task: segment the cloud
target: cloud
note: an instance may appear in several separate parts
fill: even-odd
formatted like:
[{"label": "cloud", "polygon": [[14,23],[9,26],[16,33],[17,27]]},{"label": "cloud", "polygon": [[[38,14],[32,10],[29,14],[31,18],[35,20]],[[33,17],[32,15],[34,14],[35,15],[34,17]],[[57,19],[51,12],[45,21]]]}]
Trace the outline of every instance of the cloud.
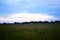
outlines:
[{"label": "cloud", "polygon": [[2,0],[0,1],[8,5],[9,3],[9,5],[13,5],[18,3],[22,1],[20,0]]},{"label": "cloud", "polygon": [[[35,8],[40,7],[40,8],[42,7],[47,9],[47,10],[60,8],[60,0],[0,0],[0,2],[1,2],[8,6],[7,8],[9,8],[6,10],[10,10],[12,12],[13,10],[14,14],[16,12],[22,12],[20,11],[25,12],[25,9],[28,13],[28,10],[32,10],[32,8]],[[40,9],[40,11],[41,10],[43,9]],[[5,11],[5,10],[4,9],[4,11]]]},{"label": "cloud", "polygon": [[10,7],[15,6],[13,7],[20,6],[18,7],[22,6],[22,8],[29,8],[37,6],[49,6],[56,7],[60,6],[60,0],[1,0],[1,2],[3,2],[5,4],[9,5]]},{"label": "cloud", "polygon": [[[60,0],[0,0],[0,3],[3,3],[3,5],[2,4],[0,5],[0,11],[1,11],[1,13],[4,13],[4,15],[8,13],[8,14],[11,13],[11,15],[8,16],[8,17],[0,16],[0,22],[15,22],[16,21],[18,22],[19,21],[19,22],[23,22],[23,21],[30,21],[33,20],[34,22],[36,20],[38,21],[38,20],[42,20],[43,22],[44,20],[55,20],[56,18],[54,16],[51,15],[48,15],[50,13],[50,14],[53,14],[54,13],[54,15],[58,14],[57,11],[60,12],[60,11],[58,11],[58,10],[60,10]],[[14,13],[13,15],[12,13]],[[47,14],[44,14],[47,13]],[[1,9],[3,9],[1,10]],[[57,11],[56,10],[57,9]],[[22,13],[22,12],[24,12]],[[44,13],[44,12],[46,12]],[[2,7],[2,8],[1,8]],[[36,13],[35,13],[36,12]],[[34,13],[34,14],[33,13]],[[55,14],[56,13],[56,14]]]},{"label": "cloud", "polygon": [[26,6],[32,5],[36,5],[40,6],[49,5],[53,6],[54,5],[60,5],[60,0],[0,0],[0,2],[2,2],[8,5],[17,5],[15,4],[20,5],[25,5],[23,6],[28,5]]},{"label": "cloud", "polygon": [[46,14],[39,13],[41,14],[37,13],[34,14],[30,13],[16,13],[12,14],[7,17],[0,17],[0,22],[23,22],[36,21],[44,21],[55,20],[56,18],[50,15]]}]

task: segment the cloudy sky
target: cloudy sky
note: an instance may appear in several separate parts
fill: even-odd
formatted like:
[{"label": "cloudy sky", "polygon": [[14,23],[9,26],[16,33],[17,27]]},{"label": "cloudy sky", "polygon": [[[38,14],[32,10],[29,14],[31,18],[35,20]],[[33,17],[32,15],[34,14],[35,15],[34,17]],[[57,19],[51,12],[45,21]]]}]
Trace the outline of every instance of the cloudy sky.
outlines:
[{"label": "cloudy sky", "polygon": [[26,22],[33,21],[49,21],[56,20],[60,20],[60,0],[0,0],[0,22],[23,22],[28,21]]}]

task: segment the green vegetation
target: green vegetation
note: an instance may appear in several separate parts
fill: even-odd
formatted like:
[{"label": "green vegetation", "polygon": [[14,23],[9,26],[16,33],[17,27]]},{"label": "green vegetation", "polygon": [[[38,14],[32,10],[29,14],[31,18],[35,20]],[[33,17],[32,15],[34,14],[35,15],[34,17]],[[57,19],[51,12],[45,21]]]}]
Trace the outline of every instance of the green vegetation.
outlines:
[{"label": "green vegetation", "polygon": [[0,24],[0,40],[60,40],[60,23],[29,23],[27,24]]}]

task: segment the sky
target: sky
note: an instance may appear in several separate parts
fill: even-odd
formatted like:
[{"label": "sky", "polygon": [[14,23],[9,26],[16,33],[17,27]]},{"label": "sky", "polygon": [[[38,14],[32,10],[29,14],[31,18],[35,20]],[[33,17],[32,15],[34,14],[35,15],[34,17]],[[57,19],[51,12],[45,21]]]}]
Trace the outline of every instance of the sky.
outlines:
[{"label": "sky", "polygon": [[0,0],[0,22],[5,22],[9,23],[12,22],[10,23],[15,22],[23,22],[36,21],[51,21],[60,20],[60,0]]}]

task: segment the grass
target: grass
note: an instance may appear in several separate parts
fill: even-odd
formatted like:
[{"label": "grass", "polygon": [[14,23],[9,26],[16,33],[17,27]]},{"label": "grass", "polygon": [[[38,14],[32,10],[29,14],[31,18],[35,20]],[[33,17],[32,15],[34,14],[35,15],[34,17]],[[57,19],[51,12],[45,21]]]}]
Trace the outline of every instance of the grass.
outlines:
[{"label": "grass", "polygon": [[33,23],[35,24],[32,23],[30,24],[0,24],[0,40],[60,40],[60,23]]}]

